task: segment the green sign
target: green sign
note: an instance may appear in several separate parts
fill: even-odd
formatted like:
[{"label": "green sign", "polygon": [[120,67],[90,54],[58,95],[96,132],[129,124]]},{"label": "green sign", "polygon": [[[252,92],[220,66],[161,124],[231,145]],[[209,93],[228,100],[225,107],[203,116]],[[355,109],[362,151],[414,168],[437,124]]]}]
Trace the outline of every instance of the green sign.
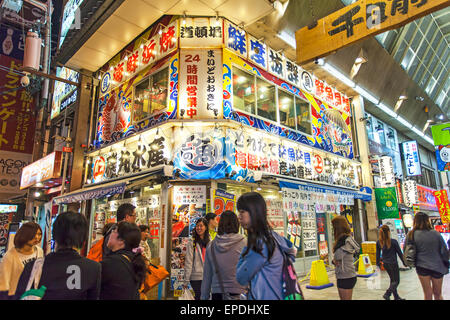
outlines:
[{"label": "green sign", "polygon": [[439,146],[440,145],[445,146],[449,144],[450,144],[450,123],[444,123],[446,124],[441,124],[432,126],[431,129],[434,142],[435,146]]},{"label": "green sign", "polygon": [[378,217],[379,220],[386,219],[395,218],[399,218],[399,212],[395,187],[388,188],[375,188],[375,194]]}]

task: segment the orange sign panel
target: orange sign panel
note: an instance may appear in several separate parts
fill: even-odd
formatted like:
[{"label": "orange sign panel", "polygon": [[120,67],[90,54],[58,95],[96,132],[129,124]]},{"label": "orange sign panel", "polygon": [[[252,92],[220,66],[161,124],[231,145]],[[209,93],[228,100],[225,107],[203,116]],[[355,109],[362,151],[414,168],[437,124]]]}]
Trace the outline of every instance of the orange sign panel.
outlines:
[{"label": "orange sign panel", "polygon": [[339,49],[371,36],[384,32],[390,29],[394,29],[406,24],[411,21],[446,7],[450,4],[450,0],[360,0],[337,11],[317,21],[317,25],[313,27],[305,27],[296,31],[297,53],[297,63],[301,64],[309,62],[315,58],[323,57]]},{"label": "orange sign panel", "polygon": [[450,206],[446,190],[440,190],[434,192],[434,195],[436,199],[436,204],[441,217],[441,222],[444,224],[448,224],[450,221]]}]

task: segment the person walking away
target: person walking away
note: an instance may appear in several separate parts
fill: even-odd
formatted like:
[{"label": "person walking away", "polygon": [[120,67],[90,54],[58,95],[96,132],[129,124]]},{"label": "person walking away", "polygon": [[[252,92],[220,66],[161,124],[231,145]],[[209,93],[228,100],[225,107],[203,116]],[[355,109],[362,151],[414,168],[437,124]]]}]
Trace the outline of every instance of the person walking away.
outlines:
[{"label": "person walking away", "polygon": [[411,241],[414,242],[416,249],[415,267],[424,293],[424,300],[430,300],[443,300],[442,293],[443,276],[449,272],[449,252],[442,237],[437,231],[432,228],[428,215],[422,212],[418,212],[414,217],[413,228],[406,237],[407,243]]},{"label": "person walking away", "polygon": [[110,234],[107,245],[112,253],[104,257],[101,263],[102,268],[101,281],[100,300],[140,300],[139,289],[142,285],[146,276],[147,269],[145,260],[142,255],[142,250],[139,246],[141,239],[141,231],[136,224],[124,221],[121,221],[114,227]]},{"label": "person walking away", "polygon": [[190,283],[194,291],[194,296],[195,300],[200,300],[203,275],[203,270],[205,258],[206,248],[210,240],[208,229],[208,224],[205,218],[201,218],[197,220],[195,228],[193,231],[192,239],[188,242],[185,259],[185,288],[187,288],[187,284]]},{"label": "person walking away", "polygon": [[213,241],[217,234],[216,229],[218,227],[217,216],[215,213],[208,213],[205,217],[208,223],[208,228],[210,236],[210,240]]},{"label": "person walking away", "polygon": [[354,256],[359,253],[360,248],[356,241],[352,238],[350,226],[344,216],[338,216],[332,219],[332,225],[335,242],[333,248],[334,258],[332,262],[335,266],[335,272],[339,296],[341,300],[352,300],[353,289],[357,281],[357,277],[354,262]]},{"label": "person walking away", "polygon": [[[110,249],[107,246],[110,234],[115,224],[113,224],[109,230],[104,235],[104,237],[94,244],[89,251],[87,258],[98,262],[102,261],[103,257],[111,253]],[[131,223],[135,223],[136,219],[136,213],[135,211],[136,207],[128,202],[124,204],[120,205],[117,211],[116,217],[117,219],[117,223],[124,221]]]},{"label": "person walking away", "polygon": [[397,260],[397,256],[399,256],[404,266],[406,267],[406,263],[404,259],[403,254],[399,245],[398,241],[395,239],[391,239],[391,234],[389,226],[383,224],[379,231],[379,239],[376,243],[376,264],[379,268],[382,260],[385,269],[389,275],[390,281],[390,286],[382,297],[386,300],[390,300],[391,293],[393,294],[395,300],[405,300],[398,295],[397,289],[400,283],[400,273],[398,264]]},{"label": "person walking away", "polygon": [[[42,268],[42,272],[37,289],[44,285],[46,288],[43,300],[97,300],[99,296],[100,282],[101,273],[100,264],[81,256],[78,251],[84,246],[88,238],[88,223],[86,218],[81,214],[73,212],[65,212],[58,215],[53,224],[52,231],[52,235],[55,242],[55,251],[46,256]],[[26,265],[23,273],[20,278],[16,294],[16,298],[20,298],[25,291],[29,280],[34,263],[31,262]]]},{"label": "person walking away", "polygon": [[[239,233],[239,222],[235,213],[231,211],[226,211],[222,213],[218,226],[217,236],[211,241],[206,250],[202,284],[201,291],[201,300],[209,300],[211,295],[212,300],[225,300],[224,295],[229,293],[233,300],[239,300],[241,294],[246,292],[246,288],[238,283],[236,279],[236,267],[241,253],[247,242],[244,236]],[[213,249],[216,259],[214,262]]]},{"label": "person walking away", "polygon": [[42,238],[42,231],[40,225],[34,222],[27,222],[22,225],[17,232],[14,238],[14,246],[5,255],[0,263],[0,299],[4,300],[8,300],[14,297],[19,279],[27,263],[44,256],[43,250],[39,245]]},{"label": "person walking away", "polygon": [[144,249],[143,250],[142,254],[146,261],[147,262],[151,262],[151,257],[152,259],[150,247],[147,241],[150,237],[150,227],[146,225],[141,225],[139,226],[141,233],[141,238],[140,247]]},{"label": "person walking away", "polygon": [[296,250],[292,243],[272,230],[269,225],[267,219],[267,207],[264,199],[258,192],[250,192],[242,195],[237,202],[237,208],[239,212],[239,221],[242,227],[246,230],[248,235],[247,246],[243,249],[238,262],[236,272],[236,278],[238,283],[243,286],[249,286],[249,290],[247,296],[247,300],[284,300],[282,272],[284,260],[282,251],[294,263]]}]

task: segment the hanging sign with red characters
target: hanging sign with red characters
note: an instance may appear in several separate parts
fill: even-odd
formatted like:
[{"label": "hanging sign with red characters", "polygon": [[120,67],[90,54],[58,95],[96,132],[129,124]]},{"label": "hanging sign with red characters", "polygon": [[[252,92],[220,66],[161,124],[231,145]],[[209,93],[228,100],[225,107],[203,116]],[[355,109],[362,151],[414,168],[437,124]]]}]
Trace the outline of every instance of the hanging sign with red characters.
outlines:
[{"label": "hanging sign with red characters", "polygon": [[446,224],[450,223],[450,206],[447,193],[446,190],[438,190],[440,191],[436,191],[433,193],[436,200],[436,204],[439,211],[441,218],[441,223]]}]

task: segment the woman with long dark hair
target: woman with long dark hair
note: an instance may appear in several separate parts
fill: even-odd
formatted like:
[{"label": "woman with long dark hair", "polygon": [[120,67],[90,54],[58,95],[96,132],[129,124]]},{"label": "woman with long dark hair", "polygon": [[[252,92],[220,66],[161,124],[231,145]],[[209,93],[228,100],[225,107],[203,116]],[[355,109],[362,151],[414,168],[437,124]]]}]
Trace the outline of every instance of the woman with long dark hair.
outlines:
[{"label": "woman with long dark hair", "polygon": [[147,269],[145,261],[142,255],[142,250],[139,246],[141,239],[141,232],[138,226],[133,223],[122,221],[117,224],[113,229],[110,234],[107,245],[112,252],[101,261],[102,269],[102,276],[100,296],[100,300],[139,300],[139,289],[144,281],[146,276]]},{"label": "woman with long dark hair", "polygon": [[407,235],[407,242],[414,242],[416,249],[415,266],[424,294],[425,300],[432,300],[434,295],[434,300],[443,300],[442,293],[442,285],[444,275],[449,273],[449,253],[444,240],[438,232],[432,228],[428,215],[422,212],[418,212],[414,218],[413,228]]},{"label": "woman with long dark hair", "polygon": [[258,192],[250,192],[242,195],[237,202],[237,208],[239,212],[239,220],[242,227],[247,230],[248,238],[247,245],[243,250],[238,263],[237,268],[236,276],[238,283],[244,286],[249,286],[249,290],[247,298],[250,300],[283,300],[283,288],[282,271],[284,259],[283,253],[294,263],[296,250],[292,243],[272,230],[267,221],[267,209],[265,200]]},{"label": "woman with long dark hair", "polygon": [[185,261],[185,276],[186,288],[188,283],[190,283],[194,291],[194,296],[195,300],[200,300],[203,275],[203,269],[205,258],[207,244],[210,242],[210,237],[208,229],[208,224],[205,218],[201,218],[197,220],[195,228],[193,231],[192,237],[187,246]]},{"label": "woman with long dark hair", "polygon": [[399,268],[397,260],[397,254],[402,261],[403,264],[406,268],[406,264],[404,260],[403,254],[397,240],[395,239],[391,239],[391,233],[389,228],[387,225],[383,225],[379,230],[379,239],[376,243],[376,264],[379,268],[382,260],[383,265],[389,276],[390,280],[390,285],[389,287],[383,296],[384,300],[389,300],[392,293],[395,300],[405,300],[398,295],[397,288],[400,282],[400,275]]},{"label": "woman with long dark hair", "polygon": [[351,230],[349,224],[344,216],[338,216],[332,219],[332,225],[335,242],[333,248],[334,258],[332,262],[335,266],[335,273],[337,281],[337,285],[339,296],[341,300],[351,300],[352,298],[353,289],[357,281],[356,271],[353,262],[355,254],[359,252],[360,248],[351,235]]},{"label": "woman with long dark hair", "polygon": [[24,269],[24,267],[28,262],[33,261],[44,256],[44,254],[40,244],[42,237],[42,231],[40,225],[34,222],[27,222],[22,225],[17,232],[14,239],[14,245],[5,255],[0,264],[0,299],[11,299],[14,297],[19,279]]}]

